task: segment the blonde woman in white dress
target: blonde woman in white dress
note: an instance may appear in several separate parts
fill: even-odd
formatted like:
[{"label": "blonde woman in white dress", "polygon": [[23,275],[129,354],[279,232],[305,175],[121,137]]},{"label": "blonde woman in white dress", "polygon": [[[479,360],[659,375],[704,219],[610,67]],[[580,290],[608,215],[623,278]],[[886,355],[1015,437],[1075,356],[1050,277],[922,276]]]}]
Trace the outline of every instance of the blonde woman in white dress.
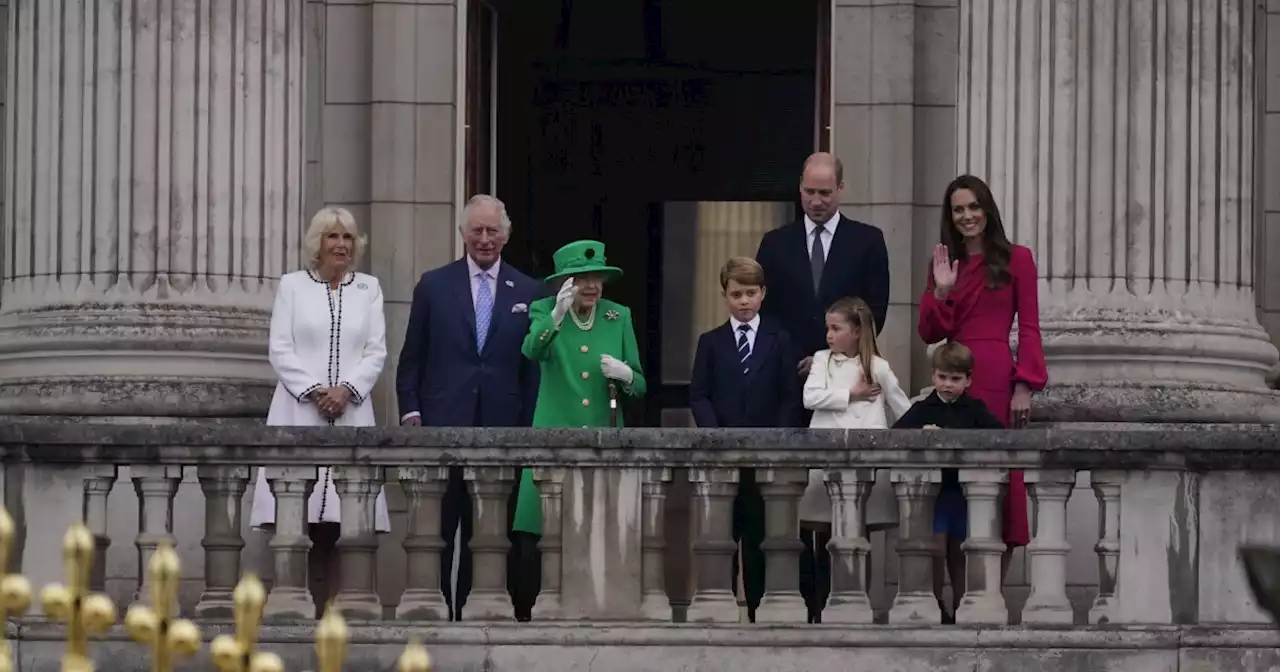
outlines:
[{"label": "blonde woman in white dress", "polygon": [[[279,379],[266,420],[268,426],[373,426],[376,420],[370,395],[386,360],[386,337],[383,296],[376,277],[354,271],[365,242],[351,213],[343,208],[325,207],[314,216],[302,242],[306,269],[286,274],[280,280],[271,317],[268,359]],[[336,549],[340,520],[340,502],[328,467],[320,467],[308,505],[308,523],[313,545],[309,566],[313,597],[319,611],[337,592],[338,566]],[[273,530],[277,508],[263,471],[259,468],[250,519],[252,527]],[[384,491],[376,499],[375,528],[379,533],[390,530]]]},{"label": "blonde woman in white dress", "polygon": [[[826,337],[829,349],[816,352],[802,392],[804,408],[813,411],[809,428],[866,429],[885,429],[891,426],[888,416],[901,417],[912,405],[886,360],[881,357],[876,342],[874,318],[868,305],[861,299],[844,297],[831,306],[826,315]],[[831,504],[823,484],[823,469],[813,469],[800,504],[801,532],[806,548],[801,560],[801,581],[809,611],[809,622],[821,622],[821,612],[830,588],[830,560],[825,546],[831,535]],[[876,484],[868,501],[867,524],[871,529],[896,525],[898,507],[886,480]]]}]

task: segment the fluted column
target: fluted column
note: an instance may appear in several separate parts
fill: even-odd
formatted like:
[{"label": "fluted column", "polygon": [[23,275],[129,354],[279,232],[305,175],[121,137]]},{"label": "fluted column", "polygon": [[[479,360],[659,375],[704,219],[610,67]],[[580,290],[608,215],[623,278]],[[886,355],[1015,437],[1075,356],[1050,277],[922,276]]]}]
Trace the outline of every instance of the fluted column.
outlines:
[{"label": "fluted column", "polygon": [[278,275],[297,268],[301,221],[303,0],[155,0],[151,2],[11,0],[10,5],[5,205],[0,288],[0,413],[261,416],[275,380],[265,360],[266,325]]},{"label": "fluted column", "polygon": [[1280,417],[1280,404],[1265,389],[1265,376],[1278,354],[1257,321],[1254,296],[1255,29],[1253,3],[1233,0],[961,0],[957,170],[983,176],[991,186],[1012,239],[1033,249],[1040,275],[1040,316],[1052,384],[1038,406],[1037,417],[1049,420],[1247,420]]}]

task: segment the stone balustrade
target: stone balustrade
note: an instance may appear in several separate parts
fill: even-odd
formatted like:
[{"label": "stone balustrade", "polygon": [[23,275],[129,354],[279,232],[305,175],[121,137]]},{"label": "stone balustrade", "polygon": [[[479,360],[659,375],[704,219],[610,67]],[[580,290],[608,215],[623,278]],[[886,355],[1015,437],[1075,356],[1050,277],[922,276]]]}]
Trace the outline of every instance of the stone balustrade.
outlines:
[{"label": "stone balustrade", "polygon": [[[930,578],[933,558],[932,503],[944,468],[957,468],[969,501],[968,586],[955,628],[1062,627],[1141,649],[1153,633],[1236,624],[1236,640],[1267,622],[1252,602],[1235,553],[1239,542],[1280,542],[1280,431],[1267,425],[1132,430],[874,431],[632,429],[622,430],[320,429],[190,425],[131,426],[26,421],[0,424],[4,498],[18,525],[22,570],[38,585],[58,571],[56,538],[70,521],[83,519],[103,550],[133,544],[141,568],[162,542],[173,541],[189,564],[204,567],[197,598],[184,611],[209,624],[230,616],[230,593],[241,574],[251,568],[269,581],[267,618],[285,632],[315,615],[307,582],[305,504],[320,465],[329,465],[342,505],[340,608],[359,630],[424,627],[472,642],[466,628],[508,628],[573,645],[621,628],[650,628],[676,643],[679,628],[730,627],[782,630],[814,647],[832,646],[831,628],[856,629],[861,638],[941,626]],[[462,467],[475,501],[473,587],[463,623],[411,625],[441,619],[445,611],[438,570],[440,502],[450,467]],[[508,495],[524,467],[532,468],[543,506],[542,585],[532,624],[514,624],[506,584]],[[767,592],[755,625],[742,625],[732,582],[731,507],[740,468],[754,468],[766,505]],[[831,596],[821,626],[806,625],[797,574],[798,505],[810,467],[824,467],[833,520]],[[1016,610],[1001,589],[1000,498],[1008,469],[1025,470],[1031,506],[1032,542],[1026,550],[1030,579],[1027,599]],[[277,527],[257,568],[247,557],[246,523],[255,467],[263,469],[277,500]],[[875,549],[864,525],[866,500],[878,475],[891,481],[901,520],[897,539]],[[681,481],[690,485],[692,542],[677,550],[665,524],[670,492]],[[403,494],[405,518],[395,520],[401,541],[373,532],[375,494],[384,486]],[[1083,610],[1069,595],[1067,556],[1082,553],[1096,556],[1097,575]],[[878,609],[866,580],[868,563],[877,552],[892,556],[897,588]],[[389,606],[377,568],[385,554],[404,554],[403,590]],[[136,532],[121,539],[115,504],[127,472],[137,500]],[[673,565],[688,563],[694,579],[687,608],[667,581]],[[184,505],[203,509],[204,531],[173,524]],[[176,493],[193,473],[204,501],[183,503]],[[1068,502],[1082,496],[1093,501],[1089,519],[1068,515]],[[23,627],[37,641],[50,635],[38,620]],[[145,572],[138,572],[129,594],[144,594]],[[703,631],[702,644],[717,647],[716,630]],[[721,646],[742,647],[741,636],[726,634]],[[106,572],[99,566],[93,581],[101,589]]]}]

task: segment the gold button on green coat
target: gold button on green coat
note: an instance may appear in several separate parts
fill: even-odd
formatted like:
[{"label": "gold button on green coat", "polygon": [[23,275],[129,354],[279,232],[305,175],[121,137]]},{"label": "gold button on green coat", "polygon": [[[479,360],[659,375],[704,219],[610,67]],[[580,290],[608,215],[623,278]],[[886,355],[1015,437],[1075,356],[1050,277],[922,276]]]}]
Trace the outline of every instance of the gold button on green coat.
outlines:
[{"label": "gold button on green coat", "polygon": [[[614,383],[618,396],[642,397],[646,388],[631,313],[625,306],[602,298],[596,301],[594,322],[589,330],[582,330],[569,315],[557,329],[551,314],[555,304],[555,296],[532,302],[529,307],[530,331],[523,344],[522,353],[530,359],[539,362],[541,377],[532,426],[536,428],[610,427],[609,383]],[[554,280],[574,275],[593,272],[616,276],[620,270],[604,266],[603,245],[591,240],[567,245],[555,255],[557,274],[547,279]],[[530,472],[526,469],[522,475],[512,527],[515,531],[542,534],[541,502]],[[588,375],[601,370],[601,356],[607,354],[630,366],[634,379],[628,384],[610,380],[603,375]],[[567,249],[579,254],[579,258],[568,258]],[[580,253],[591,250],[585,262]],[[623,425],[620,411],[617,425]]]}]

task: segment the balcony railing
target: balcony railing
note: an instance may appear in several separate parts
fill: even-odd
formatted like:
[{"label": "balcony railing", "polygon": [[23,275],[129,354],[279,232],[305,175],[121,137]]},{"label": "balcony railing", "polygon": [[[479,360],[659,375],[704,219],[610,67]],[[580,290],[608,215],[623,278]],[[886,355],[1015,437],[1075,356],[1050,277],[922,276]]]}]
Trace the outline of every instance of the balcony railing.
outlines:
[{"label": "balcony railing", "polygon": [[[269,583],[268,618],[309,621],[315,613],[308,587],[306,501],[320,465],[330,465],[342,501],[340,606],[348,618],[369,621],[438,619],[446,613],[439,585],[440,507],[449,467],[462,467],[474,498],[474,580],[465,615],[467,621],[511,620],[512,608],[506,585],[507,501],[521,468],[530,467],[540,487],[544,525],[541,586],[534,621],[620,620],[737,623],[741,618],[732,578],[731,508],[740,467],[754,468],[765,500],[767,589],[757,620],[804,625],[806,613],[798,591],[798,504],[810,467],[824,467],[832,511],[832,585],[823,623],[937,624],[941,616],[930,585],[933,557],[932,504],[944,467],[957,467],[969,502],[968,591],[957,617],[959,624],[1185,624],[1266,620],[1250,601],[1233,551],[1239,541],[1275,541],[1280,524],[1271,520],[1280,491],[1280,458],[1275,427],[1245,427],[1128,431],[1028,430],[1012,432],[627,429],[622,431],[487,429],[353,429],[55,424],[22,422],[0,425],[6,503],[17,518],[23,571],[32,576],[57,571],[57,537],[70,519],[84,518],[103,552],[132,542],[140,569],[162,541],[173,540],[180,550],[200,545],[204,558],[184,558],[204,573],[189,613],[206,619],[228,616],[232,589],[243,572],[247,534],[245,519],[256,466],[263,469],[277,502],[277,524],[262,571]],[[1014,616],[1000,587],[999,497],[1009,469],[1025,469],[1032,515],[1028,596]],[[891,481],[901,520],[895,542],[874,550],[863,522],[867,497],[879,469]],[[691,552],[675,548],[665,523],[673,481],[691,486]],[[877,610],[865,579],[868,556],[881,551],[896,565],[896,592]],[[403,535],[374,534],[374,497],[384,484],[403,493],[405,517],[395,519]],[[1068,593],[1068,554],[1097,556],[1087,611],[1074,608]],[[388,606],[375,571],[383,554],[403,555],[404,591]],[[678,587],[665,585],[673,564],[686,564],[694,582],[686,611]],[[1093,499],[1086,519],[1067,518],[1072,496]],[[177,496],[185,474],[196,479],[203,503]],[[203,507],[203,536],[175,507]],[[116,482],[127,474],[136,496],[136,519],[130,505]],[[146,574],[136,570],[129,594],[143,594]],[[108,571],[103,561],[94,574],[97,589],[105,586]],[[123,539],[113,531],[135,520],[137,533]],[[113,569],[115,594],[130,578]],[[1090,549],[1068,542],[1085,536]]]}]

